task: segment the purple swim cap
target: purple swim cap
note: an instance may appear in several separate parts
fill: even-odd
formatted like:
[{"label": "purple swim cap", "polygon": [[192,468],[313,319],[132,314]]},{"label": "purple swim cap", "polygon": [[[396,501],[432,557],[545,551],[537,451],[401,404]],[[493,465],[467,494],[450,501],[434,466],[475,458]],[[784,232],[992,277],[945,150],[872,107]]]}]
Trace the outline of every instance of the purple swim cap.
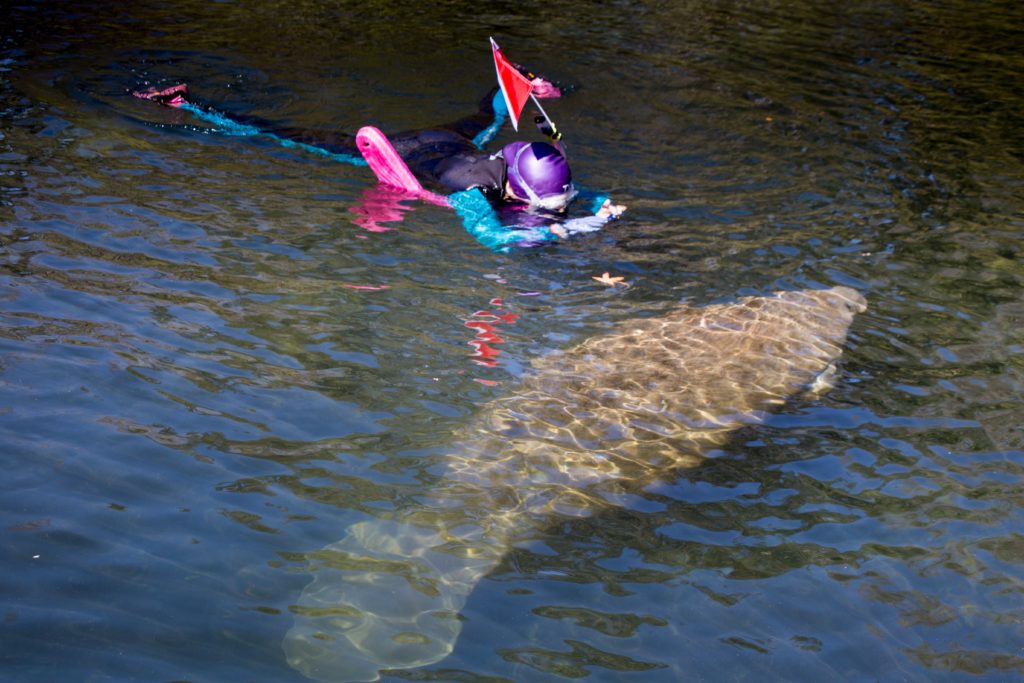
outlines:
[{"label": "purple swim cap", "polygon": [[560,151],[550,144],[539,142],[513,142],[503,147],[502,155],[507,165],[507,176],[511,189],[517,196],[528,198],[534,203],[543,203],[544,199],[564,196],[566,205],[572,195],[573,190],[570,170],[567,161]]}]

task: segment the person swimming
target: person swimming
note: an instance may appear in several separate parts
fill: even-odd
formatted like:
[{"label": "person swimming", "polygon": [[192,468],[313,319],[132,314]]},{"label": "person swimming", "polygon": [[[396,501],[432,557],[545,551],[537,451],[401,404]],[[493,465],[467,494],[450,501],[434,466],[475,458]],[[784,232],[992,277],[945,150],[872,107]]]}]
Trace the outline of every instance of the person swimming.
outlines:
[{"label": "person swimming", "polygon": [[[591,201],[588,215],[568,217],[569,206],[580,194],[573,184],[571,171],[562,149],[545,142],[511,142],[493,154],[482,153],[509,115],[501,93],[495,89],[481,101],[477,113],[452,123],[428,129],[396,134],[389,141],[418,180],[448,194],[448,202],[460,216],[466,229],[484,245],[501,252],[513,246],[528,246],[598,229],[625,210],[624,206],[613,204],[607,196],[585,193]],[[188,111],[229,135],[265,135],[290,146],[297,145],[345,162],[362,165],[362,160],[353,135],[284,126],[257,117],[236,115],[229,117],[191,99],[186,83],[169,87],[132,91],[135,97]],[[562,92],[548,80],[529,74],[541,96],[558,97]]]}]

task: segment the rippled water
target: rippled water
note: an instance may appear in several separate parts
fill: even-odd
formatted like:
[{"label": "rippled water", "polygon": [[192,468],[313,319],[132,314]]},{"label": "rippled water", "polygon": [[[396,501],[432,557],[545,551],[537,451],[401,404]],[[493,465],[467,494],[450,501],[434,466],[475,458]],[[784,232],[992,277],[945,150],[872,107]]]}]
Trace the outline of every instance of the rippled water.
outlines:
[{"label": "rippled water", "polygon": [[[871,307],[856,319],[835,390],[818,400],[793,404],[695,469],[673,472],[589,517],[556,518],[518,546],[468,599],[462,636],[448,659],[389,680],[1012,680],[1024,673],[1024,492],[1024,268],[1019,254],[1024,217],[1021,15],[1015,2],[866,3],[846,10],[817,3],[655,3],[506,5],[394,3],[132,3],[107,11],[98,3],[23,1],[0,24],[0,453],[5,475],[0,491],[0,678],[13,681],[301,681],[280,650],[296,599],[310,580],[306,559],[357,522],[425,509],[453,437],[487,401],[512,394],[530,360],[608,330],[618,320],[778,289],[843,284],[862,290]],[[627,216],[602,232],[538,250],[493,255],[474,242],[446,209],[413,202],[388,232],[369,231],[357,222],[374,191],[367,172],[264,140],[215,135],[174,113],[125,96],[140,84],[184,81],[223,111],[348,132],[368,122],[395,131],[451,120],[469,112],[493,80],[486,36],[573,90],[548,110],[566,132],[577,180],[630,206]],[[633,285],[609,290],[590,279],[608,270]]]}]

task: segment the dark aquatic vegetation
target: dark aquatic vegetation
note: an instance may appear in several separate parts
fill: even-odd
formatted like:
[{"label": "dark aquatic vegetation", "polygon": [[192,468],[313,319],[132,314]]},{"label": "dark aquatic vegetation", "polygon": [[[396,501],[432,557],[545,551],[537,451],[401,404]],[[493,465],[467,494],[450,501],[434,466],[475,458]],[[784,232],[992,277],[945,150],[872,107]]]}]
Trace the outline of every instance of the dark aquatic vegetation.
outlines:
[{"label": "dark aquatic vegetation", "polygon": [[626,321],[616,333],[589,339],[571,350],[540,359],[515,394],[488,403],[451,452],[443,498],[460,503],[434,520],[374,521],[356,523],[345,538],[313,555],[315,576],[295,607],[296,622],[284,641],[289,663],[307,676],[322,681],[374,681],[381,670],[418,667],[439,661],[451,652],[462,627],[458,612],[475,585],[501,560],[524,525],[553,512],[587,514],[595,489],[613,482],[643,482],[698,463],[709,449],[723,445],[732,430],[761,421],[765,412],[801,394],[827,387],[855,313],[866,310],[864,297],[848,287],[804,290],[703,307],[683,306],[661,318]]}]

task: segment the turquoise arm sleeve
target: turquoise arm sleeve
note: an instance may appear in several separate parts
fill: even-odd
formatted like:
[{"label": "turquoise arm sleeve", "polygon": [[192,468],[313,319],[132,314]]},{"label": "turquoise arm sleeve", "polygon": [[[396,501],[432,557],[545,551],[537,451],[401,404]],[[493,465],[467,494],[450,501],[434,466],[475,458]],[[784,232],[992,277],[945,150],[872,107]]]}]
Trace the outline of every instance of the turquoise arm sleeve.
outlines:
[{"label": "turquoise arm sleeve", "polygon": [[595,214],[600,210],[604,203],[610,199],[609,194],[580,189],[577,195],[577,199],[590,203],[590,213]]},{"label": "turquoise arm sleeve", "polygon": [[517,243],[526,242],[532,243],[556,240],[557,236],[547,228],[515,229],[502,224],[490,203],[482,193],[474,188],[454,193],[448,197],[452,207],[460,217],[466,230],[482,244],[493,251],[506,252]]},{"label": "turquoise arm sleeve", "polygon": [[503,95],[500,88],[495,94],[492,100],[492,107],[494,111],[494,121],[472,139],[472,143],[479,149],[485,148],[495,137],[500,130],[502,125],[508,120],[509,112]]}]

